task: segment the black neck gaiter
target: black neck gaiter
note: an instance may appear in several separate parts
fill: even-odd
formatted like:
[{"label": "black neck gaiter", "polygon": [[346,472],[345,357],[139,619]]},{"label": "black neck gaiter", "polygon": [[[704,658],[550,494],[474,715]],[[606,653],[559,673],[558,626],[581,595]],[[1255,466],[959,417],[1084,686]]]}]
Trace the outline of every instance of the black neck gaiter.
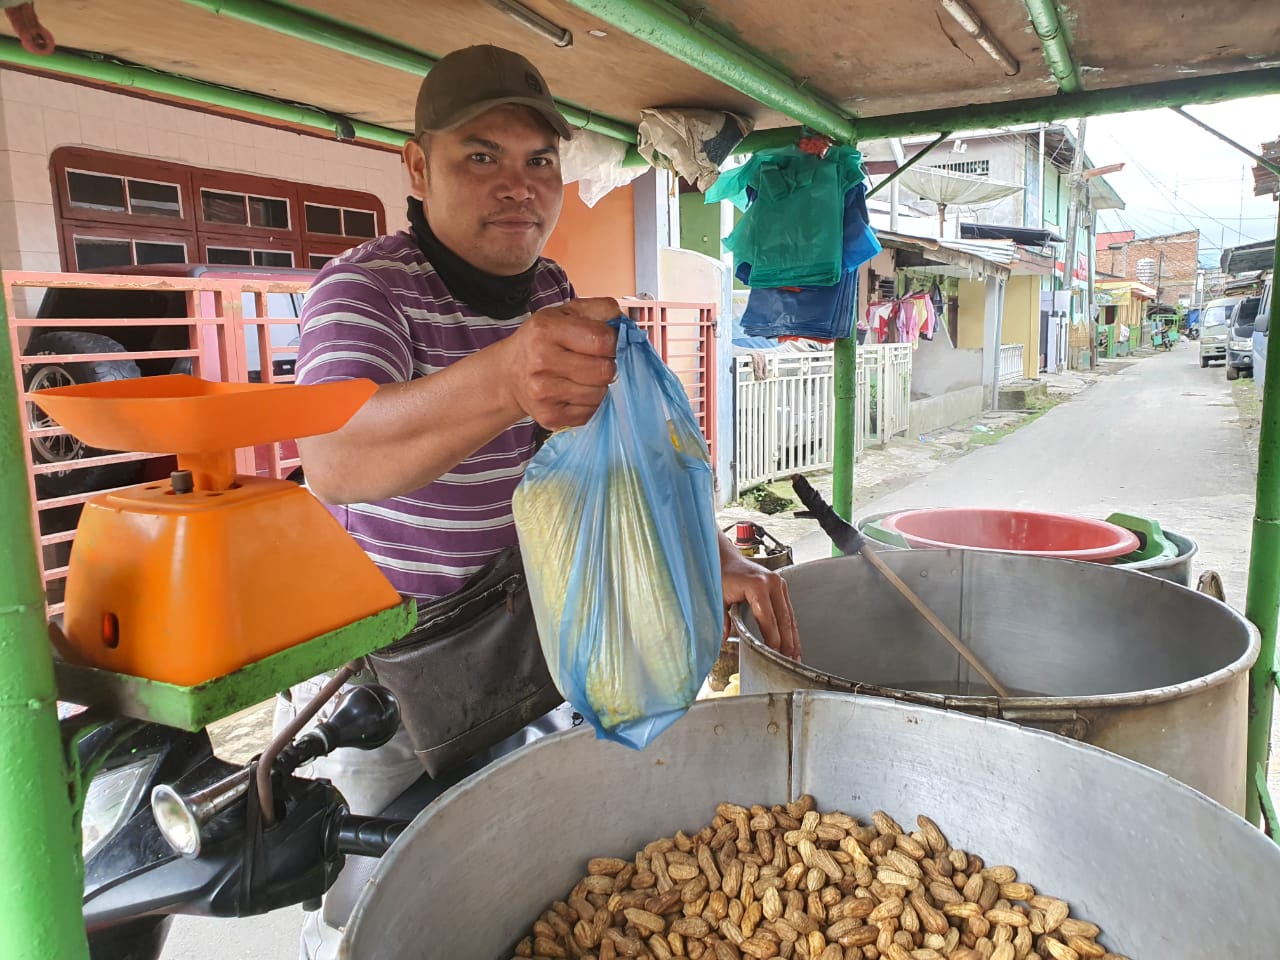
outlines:
[{"label": "black neck gaiter", "polygon": [[538,263],[521,273],[513,276],[500,276],[480,270],[457,255],[438,239],[428,224],[422,201],[415,197],[409,197],[407,212],[412,234],[421,252],[439,275],[454,298],[483,315],[498,320],[508,320],[528,312]]}]

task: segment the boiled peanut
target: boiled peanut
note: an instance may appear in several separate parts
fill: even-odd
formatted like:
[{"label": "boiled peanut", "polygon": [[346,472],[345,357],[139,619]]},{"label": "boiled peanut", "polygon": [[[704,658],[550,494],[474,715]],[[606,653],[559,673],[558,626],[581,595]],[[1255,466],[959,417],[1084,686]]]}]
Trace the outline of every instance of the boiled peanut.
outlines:
[{"label": "boiled peanut", "polygon": [[1098,925],[1071,916],[1066,901],[1039,893],[1009,865],[986,866],[980,856],[953,848],[934,820],[917,816],[918,831],[909,834],[887,811],[875,811],[867,827],[845,813],[820,811],[810,796],[781,807],[720,803],[711,824],[648,843],[631,858],[596,857],[563,900],[554,901],[512,953],[519,959],[614,960],[625,958],[712,960],[1043,960],[1125,960],[1098,943]]}]

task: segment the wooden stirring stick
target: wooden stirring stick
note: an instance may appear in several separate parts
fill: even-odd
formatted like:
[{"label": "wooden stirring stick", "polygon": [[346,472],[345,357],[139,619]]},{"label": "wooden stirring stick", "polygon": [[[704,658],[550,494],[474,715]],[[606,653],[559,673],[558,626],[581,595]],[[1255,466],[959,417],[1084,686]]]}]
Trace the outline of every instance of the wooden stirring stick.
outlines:
[{"label": "wooden stirring stick", "polygon": [[855,527],[843,520],[802,475],[793,475],[791,479],[792,486],[804,506],[814,517],[840,551],[847,555],[858,553],[872,565],[916,610],[981,676],[1001,698],[1009,698],[1009,691],[986,667],[967,645],[937,617],[919,597],[884,561]]}]

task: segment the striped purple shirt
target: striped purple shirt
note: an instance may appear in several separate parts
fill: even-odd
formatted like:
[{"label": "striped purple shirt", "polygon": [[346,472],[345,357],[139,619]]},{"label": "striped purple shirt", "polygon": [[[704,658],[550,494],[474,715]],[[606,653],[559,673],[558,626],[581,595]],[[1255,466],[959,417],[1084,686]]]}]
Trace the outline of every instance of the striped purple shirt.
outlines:
[{"label": "striped purple shirt", "polygon": [[[438,372],[456,361],[512,334],[529,314],[502,321],[486,317],[455,300],[407,231],[375,239],[345,253],[322,268],[308,294],[302,313],[297,382],[310,384],[364,377],[381,384],[406,381]],[[452,594],[501,550],[517,542],[511,507],[513,493],[533,452],[533,421],[525,418],[431,484],[409,494],[376,502],[329,507],[336,518],[366,551],[401,594],[425,601]],[[574,295],[565,273],[554,261],[539,260],[530,306],[530,312],[568,302]]]}]

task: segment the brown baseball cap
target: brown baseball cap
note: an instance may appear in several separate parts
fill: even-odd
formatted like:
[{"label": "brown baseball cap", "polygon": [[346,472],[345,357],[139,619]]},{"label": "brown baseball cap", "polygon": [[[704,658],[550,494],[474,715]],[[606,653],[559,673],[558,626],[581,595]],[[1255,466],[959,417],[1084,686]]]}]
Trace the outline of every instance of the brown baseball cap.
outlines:
[{"label": "brown baseball cap", "polygon": [[497,106],[508,104],[522,105],[538,111],[561,137],[567,139],[572,137],[572,128],[558,110],[542,76],[530,61],[515,52],[491,45],[477,45],[454,51],[437,62],[420,86],[415,109],[415,136],[451,130]]}]

